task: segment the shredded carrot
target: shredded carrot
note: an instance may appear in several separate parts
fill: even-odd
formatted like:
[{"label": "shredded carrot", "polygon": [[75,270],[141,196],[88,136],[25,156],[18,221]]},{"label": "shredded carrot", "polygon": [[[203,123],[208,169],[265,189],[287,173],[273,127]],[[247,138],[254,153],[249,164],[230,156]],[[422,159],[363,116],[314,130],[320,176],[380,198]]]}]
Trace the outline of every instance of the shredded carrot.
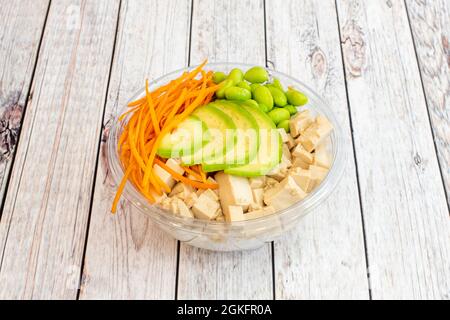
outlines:
[{"label": "shredded carrot", "polygon": [[165,164],[165,163],[158,159],[155,159],[155,162],[170,174],[171,174],[174,179],[190,185],[196,188],[201,189],[217,189],[218,185],[215,183],[204,183],[189,179],[180,174],[173,170]]},{"label": "shredded carrot", "polygon": [[198,107],[209,103],[220,86],[215,84],[212,80],[212,71],[205,72],[203,68],[207,62],[206,59],[201,65],[188,72],[184,72],[177,78],[150,92],[148,79],[145,84],[145,95],[128,104],[129,109],[119,117],[119,122],[124,122],[117,146],[120,160],[122,165],[125,169],[125,173],[119,186],[112,207],[112,212],[116,211],[119,200],[128,180],[137,188],[150,203],[155,203],[155,195],[161,195],[165,192],[170,192],[171,188],[152,170],[156,163],[176,180],[200,189],[217,189],[217,184],[207,182],[205,173],[199,165],[189,167],[185,167],[186,173],[191,175],[195,179],[190,179],[176,172],[166,165],[164,161],[156,156],[159,145],[164,135],[172,131]]}]

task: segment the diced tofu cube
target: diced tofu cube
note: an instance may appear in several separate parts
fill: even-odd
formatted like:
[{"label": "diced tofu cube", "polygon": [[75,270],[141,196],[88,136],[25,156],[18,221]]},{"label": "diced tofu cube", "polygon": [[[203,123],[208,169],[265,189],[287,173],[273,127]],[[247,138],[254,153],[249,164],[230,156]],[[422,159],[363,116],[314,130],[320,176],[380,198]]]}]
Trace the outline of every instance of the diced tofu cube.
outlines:
[{"label": "diced tofu cube", "polygon": [[201,179],[199,179],[196,177],[190,174],[188,174],[187,178],[191,180],[197,181],[201,182]]},{"label": "diced tofu cube", "polygon": [[297,113],[289,122],[291,136],[295,138],[299,136],[302,133],[313,123],[313,119],[310,117],[309,112],[307,109],[306,111]]},{"label": "diced tofu cube", "polygon": [[165,210],[170,211],[172,211],[171,202],[172,202],[172,198],[169,198],[167,197],[161,201],[159,205],[161,205],[159,206]]},{"label": "diced tofu cube", "polygon": [[307,193],[311,192],[314,186],[315,181],[312,179],[311,175],[311,171],[300,168],[296,168],[292,170],[291,169],[290,175],[295,181],[302,189],[304,191]]},{"label": "diced tofu cube", "polygon": [[245,212],[254,198],[253,197],[248,179],[243,177],[236,176],[225,174],[224,172],[220,172],[215,175],[215,179],[219,185],[219,193],[221,205],[225,215],[228,214],[228,210],[229,206],[241,206]]},{"label": "diced tofu cube", "polygon": [[333,126],[329,120],[325,117],[321,115],[318,115],[316,119],[316,123],[318,126],[318,132],[322,139],[327,138],[325,137],[329,136],[333,129]]},{"label": "diced tofu cube", "polygon": [[217,210],[218,210],[220,206],[218,201],[215,201],[208,196],[204,194],[202,194],[195,202],[192,208],[195,217],[199,219],[207,220],[211,220],[216,218],[217,214]]},{"label": "diced tofu cube", "polygon": [[290,161],[291,161],[292,156],[290,150],[286,144],[283,144],[282,148],[282,152],[285,157]]},{"label": "diced tofu cube", "polygon": [[286,144],[290,150],[294,148],[297,144],[297,143],[293,137],[289,134],[288,135],[288,140]]},{"label": "diced tofu cube", "polygon": [[261,176],[257,177],[253,177],[249,179],[250,187],[253,189],[258,188],[262,188],[265,186],[266,180],[266,176]]},{"label": "diced tofu cube", "polygon": [[253,199],[253,203],[258,205],[259,207],[263,207],[264,205],[263,199],[264,197],[264,191],[262,188],[258,188],[256,189],[252,189]]},{"label": "diced tofu cube", "polygon": [[306,151],[304,147],[300,144],[296,146],[293,151],[292,154],[293,157],[299,158],[304,162],[308,164],[312,164],[313,162],[314,156],[310,152]]},{"label": "diced tofu cube", "polygon": [[287,176],[288,172],[288,167],[289,169],[292,165],[291,161],[283,154],[282,157],[281,162],[268,173],[267,174],[268,176],[277,180],[277,181],[281,181],[282,180]]},{"label": "diced tofu cube", "polygon": [[185,171],[180,165],[180,162],[177,160],[171,158],[166,161],[166,165],[171,169],[178,173],[178,174],[183,175]]},{"label": "diced tofu cube", "polygon": [[206,189],[202,194],[206,194],[204,195],[208,196],[215,201],[219,201],[219,197],[214,191],[210,189]]},{"label": "diced tofu cube", "polygon": [[192,208],[195,203],[198,199],[198,197],[196,193],[192,193],[190,194],[185,198],[187,199],[184,199],[185,202],[188,207],[188,208]]},{"label": "diced tofu cube", "polygon": [[291,176],[287,176],[286,178],[273,188],[266,191],[264,195],[264,201],[267,205],[275,208],[275,210],[280,210],[286,208],[299,201],[306,197],[307,194],[299,187],[295,181]]},{"label": "diced tofu cube", "polygon": [[279,184],[280,183],[276,180],[272,178],[268,177],[267,176],[265,187],[264,185],[264,190],[270,189],[271,188]]},{"label": "diced tofu cube", "polygon": [[170,188],[174,187],[175,181],[170,174],[157,164],[154,164],[153,169],[154,174],[158,176],[162,182],[168,186]]},{"label": "diced tofu cube", "polygon": [[[217,184],[216,180],[211,177],[208,177],[207,180],[207,182],[215,184]],[[216,189],[211,190],[219,196],[219,191],[220,190]]]},{"label": "diced tofu cube", "polygon": [[314,155],[314,165],[329,169],[331,165],[331,157],[328,150],[327,149],[326,145],[323,143],[316,147]]},{"label": "diced tofu cube", "polygon": [[290,135],[284,130],[286,129],[280,128],[276,130],[280,131],[279,132],[281,137],[281,139],[283,143],[287,143],[289,139],[288,136]]},{"label": "diced tofu cube", "polygon": [[310,174],[311,172],[311,179],[312,179],[314,183],[314,187],[318,186],[321,182],[326,176],[328,174],[328,170],[322,167],[317,166],[315,165],[311,165],[309,168]]},{"label": "diced tofu cube", "polygon": [[189,194],[190,194],[196,191],[195,190],[192,186],[180,182],[176,184],[171,191],[170,194],[171,197],[175,196],[183,200],[185,200]]},{"label": "diced tofu cube", "polygon": [[219,215],[216,219],[216,221],[221,221],[221,222],[225,221],[225,219],[224,215]]},{"label": "diced tofu cube", "polygon": [[244,216],[243,210],[241,206],[235,206],[232,205],[228,206],[227,210],[223,211],[226,213],[224,214],[226,222],[238,221],[242,221],[245,219]]},{"label": "diced tofu cube", "polygon": [[192,212],[187,206],[181,199],[176,199],[178,208],[178,214],[183,217],[194,218],[194,216]]},{"label": "diced tofu cube", "polygon": [[298,143],[302,145],[306,151],[311,152],[313,152],[318,144],[320,144],[321,140],[321,138],[317,132],[313,130],[310,130],[301,135],[298,139]]},{"label": "diced tofu cube", "polygon": [[298,157],[294,157],[292,161],[292,168],[296,168],[298,167],[303,169],[307,169],[309,168],[309,164],[305,162],[300,158]]},{"label": "diced tofu cube", "polygon": [[276,212],[275,208],[271,206],[267,206],[262,208],[261,209],[246,213],[244,215],[245,220],[249,220],[265,216],[272,214]]},{"label": "diced tofu cube", "polygon": [[319,145],[329,136],[333,129],[333,127],[329,120],[322,116],[318,116],[315,123],[311,124],[302,134],[298,140],[308,152],[312,152]]},{"label": "diced tofu cube", "polygon": [[164,200],[168,198],[166,193],[162,192],[161,196],[160,194],[159,196],[155,191],[151,190],[153,191],[150,191],[150,193],[153,197],[155,200],[155,204],[161,204]]}]

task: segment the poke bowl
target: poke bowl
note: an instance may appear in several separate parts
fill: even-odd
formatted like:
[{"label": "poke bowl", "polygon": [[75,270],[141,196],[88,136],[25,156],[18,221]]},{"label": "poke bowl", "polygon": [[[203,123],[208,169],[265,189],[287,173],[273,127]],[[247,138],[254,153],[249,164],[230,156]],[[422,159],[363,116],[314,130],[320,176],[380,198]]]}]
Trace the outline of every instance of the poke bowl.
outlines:
[{"label": "poke bowl", "polygon": [[[220,193],[222,184],[218,183],[217,199],[220,213],[203,212],[201,208],[204,203],[198,204],[199,209],[190,205],[188,214],[177,214],[176,210],[172,210],[168,201],[166,206],[151,202],[143,193],[141,188],[125,177],[128,171],[124,164],[118,147],[123,140],[122,136],[132,115],[129,105],[136,101],[145,101],[146,95],[189,73],[198,68],[194,66],[169,73],[149,83],[147,88],[141,89],[130,98],[111,126],[107,143],[107,154],[110,173],[114,184],[121,189],[121,200],[129,203],[145,215],[158,227],[176,239],[188,245],[215,251],[229,251],[255,249],[276,239],[298,224],[302,217],[311,212],[329,196],[336,187],[344,170],[346,155],[341,129],[334,113],[325,101],[316,92],[300,81],[286,74],[267,68],[263,68],[267,73],[268,79],[266,83],[271,83],[275,80],[283,85],[299,91],[307,97],[307,103],[297,108],[297,112],[305,112],[313,121],[320,118],[326,119],[332,130],[327,131],[327,136],[320,142],[327,155],[326,173],[306,192],[293,203],[280,192],[282,183],[285,188],[297,180],[291,178],[290,172],[307,173],[308,168],[290,168],[285,170],[285,175],[275,179],[272,170],[263,176],[265,181],[271,179],[272,186],[257,186],[266,192],[273,196],[263,200],[263,208],[259,207],[252,211],[252,207],[235,205],[224,208]],[[224,63],[208,63],[203,66],[204,71],[219,71],[225,75],[236,69],[249,71],[254,65],[226,62]],[[208,172],[209,180],[216,182],[216,178],[225,184],[233,182],[234,176],[221,172]],[[258,176],[238,177],[240,185],[243,179],[248,179],[251,189]],[[285,147],[290,143],[283,139],[282,146],[292,153],[300,142],[296,142],[293,146]],[[205,190],[198,189],[196,199],[200,198]],[[173,184],[171,190],[183,182],[176,180]],[[173,191],[167,193],[164,199],[175,199],[176,197],[169,197]],[[311,168],[320,166],[311,160]],[[293,114],[289,120],[290,124],[297,115]],[[237,215],[227,209],[237,209]],[[311,149],[311,153],[314,159],[315,150]],[[292,190],[297,190],[295,184]],[[247,218],[253,212],[252,218]],[[297,140],[303,136],[299,134]],[[281,166],[281,159],[277,166]],[[268,207],[273,209],[264,211]]]}]

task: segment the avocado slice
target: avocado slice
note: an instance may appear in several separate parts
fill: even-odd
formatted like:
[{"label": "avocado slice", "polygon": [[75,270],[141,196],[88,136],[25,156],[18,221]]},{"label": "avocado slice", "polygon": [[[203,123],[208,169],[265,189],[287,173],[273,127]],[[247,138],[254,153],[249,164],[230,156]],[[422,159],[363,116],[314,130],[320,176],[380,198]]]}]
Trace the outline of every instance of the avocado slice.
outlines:
[{"label": "avocado slice", "polygon": [[259,109],[245,104],[240,104],[240,107],[251,113],[259,125],[260,133],[260,142],[257,156],[249,163],[245,165],[228,168],[224,170],[225,173],[239,176],[252,177],[265,175],[277,165],[280,163],[282,154],[282,142],[281,137],[273,121],[263,112]]},{"label": "avocado slice", "polygon": [[237,126],[237,130],[235,131],[236,141],[234,148],[227,150],[227,153],[223,159],[219,157],[202,163],[203,170],[207,172],[218,171],[234,166],[247,164],[256,156],[259,145],[259,127],[257,122],[250,112],[240,106],[239,104],[232,101],[222,100],[217,100],[210,104],[222,111],[231,117]]},{"label": "avocado slice", "polygon": [[209,139],[203,146],[189,155],[180,157],[183,164],[188,165],[198,164],[210,161],[213,159],[217,159],[224,158],[225,152],[233,148],[235,143],[235,140],[226,139],[227,129],[236,130],[236,126],[232,118],[222,111],[216,108],[213,105],[210,104],[197,108],[192,114],[198,118],[207,125],[208,129],[207,135]]},{"label": "avocado slice", "polygon": [[204,143],[208,142],[208,138],[206,135],[208,128],[206,124],[197,117],[193,115],[190,115],[171,133],[166,134],[162,139],[159,147],[157,151],[158,155],[164,158],[176,158],[189,155],[196,150],[200,149]]}]

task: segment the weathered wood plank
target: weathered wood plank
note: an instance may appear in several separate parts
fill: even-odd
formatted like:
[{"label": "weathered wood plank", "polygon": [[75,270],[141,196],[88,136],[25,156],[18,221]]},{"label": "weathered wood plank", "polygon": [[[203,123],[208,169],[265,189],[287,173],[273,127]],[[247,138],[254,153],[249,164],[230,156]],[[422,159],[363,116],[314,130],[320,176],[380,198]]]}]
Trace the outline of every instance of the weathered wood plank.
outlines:
[{"label": "weathered wood plank", "polygon": [[105,127],[101,148],[100,160],[96,182],[95,191],[83,277],[83,282],[80,294],[80,299],[173,299],[175,295],[176,263],[177,255],[177,241],[164,234],[152,224],[150,220],[135,209],[128,203],[123,202],[115,216],[110,213],[111,204],[115,191],[107,171],[106,142],[110,122],[121,110],[127,101],[138,89],[142,88],[146,77],[154,78],[187,65],[188,56],[191,1],[160,0],[154,1],[141,0],[137,1],[122,2],[118,36],[104,123]]},{"label": "weathered wood plank", "polygon": [[0,7],[0,123],[0,199],[3,200],[6,186],[12,162],[12,158],[18,138],[24,107],[31,84],[32,75],[35,67],[36,57],[48,8],[49,1],[35,1],[31,0],[23,1],[5,1]]},{"label": "weathered wood plank", "polygon": [[[193,248],[187,245],[181,244],[179,267],[178,299],[272,299],[272,271],[271,248],[269,244],[253,252],[240,252],[228,253],[210,252]],[[265,65],[263,1],[216,1],[202,0],[193,2],[193,19],[191,49],[191,63],[195,64],[208,57],[210,61],[238,61]]]},{"label": "weathered wood plank", "polygon": [[349,118],[335,4],[332,0],[318,2],[310,0],[281,2],[270,0],[266,2],[267,37],[268,59],[277,70],[287,73],[301,80],[312,87],[328,101],[331,108],[335,111],[342,126],[348,158],[346,169],[338,188],[324,204],[302,221],[296,229],[275,243],[274,257],[275,261],[275,282],[277,299],[367,299],[369,295],[361,216]]},{"label": "weathered wood plank", "polygon": [[72,299],[76,298],[93,182],[98,143],[93,137],[99,137],[118,11],[118,1],[103,0],[86,2],[64,1],[52,1],[32,89],[33,98],[29,100],[7,195],[0,230],[1,265],[0,274],[0,298],[51,298]]},{"label": "weathered wood plank", "polygon": [[397,298],[450,298],[450,222],[445,196],[435,152],[417,63],[405,8],[403,1],[349,1],[339,0],[338,11],[349,99],[351,111],[362,201],[372,294],[374,299]]},{"label": "weathered wood plank", "polygon": [[426,98],[434,134],[434,138],[440,162],[441,169],[447,194],[447,202],[450,207],[450,87],[450,2],[445,0],[429,1],[407,0],[406,2],[410,20],[410,24],[413,34],[413,38],[415,45]]}]

